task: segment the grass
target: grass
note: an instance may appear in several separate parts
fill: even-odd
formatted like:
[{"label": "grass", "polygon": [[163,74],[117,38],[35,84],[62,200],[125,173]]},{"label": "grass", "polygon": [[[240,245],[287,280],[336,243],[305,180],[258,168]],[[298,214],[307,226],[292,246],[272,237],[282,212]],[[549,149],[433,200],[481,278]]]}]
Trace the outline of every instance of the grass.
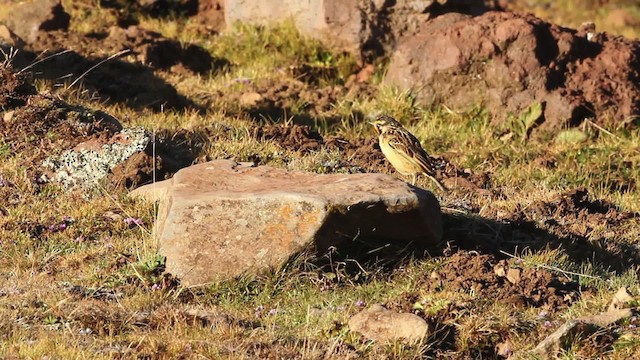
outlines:
[{"label": "grass", "polygon": [[[582,284],[586,292],[568,308],[554,309],[542,320],[539,307],[518,308],[460,289],[447,287],[435,292],[424,286],[425,279],[447,266],[447,256],[409,256],[388,269],[381,262],[339,257],[330,259],[300,256],[280,268],[195,289],[177,286],[170,276],[162,274],[163,266],[153,234],[154,207],[128,198],[125,190],[106,187],[90,200],[52,185],[38,189],[20,166],[21,154],[13,154],[2,144],[0,174],[13,185],[0,187],[3,214],[0,218],[0,357],[11,358],[247,358],[410,358],[435,357],[471,358],[493,353],[494,346],[508,339],[522,358],[535,358],[527,351],[566,320],[603,311],[618,288],[626,285],[634,295],[640,291],[637,269],[632,263],[623,271],[613,271],[609,264],[586,258],[577,261],[570,248],[515,250],[523,268],[563,273]],[[199,146],[198,160],[230,158],[243,162],[258,158],[263,165],[319,172],[345,171],[322,164],[341,161],[342,153],[330,147],[304,154],[272,141],[257,140],[251,133],[256,127],[279,122],[297,123],[304,115],[323,137],[338,136],[350,140],[373,138],[373,129],[362,121],[362,116],[384,111],[402,120],[431,154],[443,154],[460,168],[490,174],[490,192],[484,194],[438,193],[443,207],[456,210],[462,202],[477,210],[467,212],[458,225],[481,242],[487,240],[486,232],[500,234],[501,222],[515,213],[579,187],[588,188],[591,198],[608,200],[622,211],[640,212],[640,173],[640,131],[596,126],[585,122],[576,141],[525,136],[527,129],[518,121],[497,130],[488,112],[478,107],[457,114],[443,107],[421,108],[412,94],[398,92],[381,84],[382,65],[372,79],[373,95],[357,93],[342,97],[331,107],[310,113],[301,100],[293,98],[287,118],[253,117],[237,100],[242,93],[255,90],[256,84],[279,84],[293,81],[289,69],[304,64],[337,69],[335,77],[321,79],[310,91],[344,85],[356,62],[347,55],[330,53],[315,41],[304,38],[289,25],[276,28],[240,26],[219,36],[202,36],[192,21],[172,17],[157,19],[137,15],[141,25],[183,42],[199,44],[214,56],[228,59],[232,65],[227,70],[194,76],[158,71],[158,75],[206,110],[149,112],[94,100],[78,85],[55,93],[67,102],[103,110],[131,126],[142,126],[154,132],[187,130]],[[346,324],[352,315],[371,303],[398,304],[437,322],[438,331],[419,346],[370,343],[348,329]],[[628,327],[618,328],[620,336],[607,345],[593,347],[588,339],[576,342],[559,357],[568,359],[589,357],[632,358],[640,353],[638,332]],[[116,22],[110,10],[68,3],[74,16],[73,29],[85,33]],[[618,229],[603,223],[586,236],[587,243],[602,241],[637,247],[640,227],[636,221]],[[54,90],[51,82],[38,80],[38,90]],[[142,219],[142,226],[129,226],[127,218]],[[554,166],[539,165],[549,159]],[[431,187],[426,179],[418,185]]]}]

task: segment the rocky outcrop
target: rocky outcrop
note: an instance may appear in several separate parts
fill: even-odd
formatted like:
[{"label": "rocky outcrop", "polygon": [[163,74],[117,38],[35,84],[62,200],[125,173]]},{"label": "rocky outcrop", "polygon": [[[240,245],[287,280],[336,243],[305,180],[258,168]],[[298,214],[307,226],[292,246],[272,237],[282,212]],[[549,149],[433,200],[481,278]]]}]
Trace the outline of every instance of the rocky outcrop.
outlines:
[{"label": "rocky outcrop", "polygon": [[207,0],[200,4],[200,20],[210,24],[215,29],[220,29],[221,15],[227,27],[237,22],[253,24],[270,24],[291,21],[301,33],[320,40],[327,46],[335,50],[346,51],[365,59],[371,59],[392,49],[397,39],[404,34],[413,32],[423,22],[433,16],[448,11],[456,11],[471,14],[479,14],[494,6],[491,1],[455,0],[424,1],[418,0],[388,1],[339,0],[285,1]]},{"label": "rocky outcrop", "polygon": [[516,119],[533,106],[539,104],[542,110],[536,118],[526,119],[527,125],[548,131],[555,131],[564,127],[578,124],[588,117],[604,119],[607,114],[619,123],[630,120],[640,113],[640,47],[640,43],[591,31],[586,27],[578,31],[547,23],[531,15],[491,12],[477,17],[471,17],[458,14],[447,14],[426,22],[415,36],[406,37],[393,54],[385,80],[387,84],[415,92],[420,102],[427,106],[440,103],[457,110],[465,110],[473,105],[484,104],[498,122]]},{"label": "rocky outcrop", "polygon": [[347,240],[380,238],[390,241],[416,241],[425,245],[438,243],[443,232],[438,200],[430,193],[383,174],[341,174],[321,175],[238,163],[228,160],[218,160],[181,169],[170,180],[142,187],[133,191],[131,196],[142,196],[156,200],[161,199],[156,227],[161,252],[166,258],[166,270],[179,277],[185,285],[199,285],[282,265],[289,258],[306,249],[322,252]]}]

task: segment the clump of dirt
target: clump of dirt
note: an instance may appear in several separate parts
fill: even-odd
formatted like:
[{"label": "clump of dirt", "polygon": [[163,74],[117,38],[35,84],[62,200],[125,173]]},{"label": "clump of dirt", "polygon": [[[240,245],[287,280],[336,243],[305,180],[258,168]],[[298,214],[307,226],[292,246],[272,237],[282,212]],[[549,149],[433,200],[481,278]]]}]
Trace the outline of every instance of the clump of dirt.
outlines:
[{"label": "clump of dirt", "polygon": [[[105,113],[71,106],[61,101],[46,95],[34,95],[29,97],[25,106],[14,109],[10,116],[5,116],[5,121],[0,122],[0,135],[13,152],[25,152],[26,160],[33,165],[40,162],[46,157],[90,140],[104,141],[121,129],[120,123]],[[29,169],[34,167],[28,165]]]},{"label": "clump of dirt", "polygon": [[[276,82],[269,80],[262,80],[255,82],[246,81],[242,91],[237,93],[224,93],[220,92],[220,96],[224,97],[225,103],[238,104],[246,111],[256,119],[266,118],[279,119],[304,113],[306,117],[326,115],[331,113],[336,103],[358,96],[368,98],[375,96],[376,88],[365,82],[350,81],[344,85],[332,85],[320,86],[312,85],[297,79],[283,79]],[[313,81],[306,79],[309,83]]]},{"label": "clump of dirt", "polygon": [[395,171],[391,164],[385,158],[380,148],[376,137],[364,138],[358,138],[350,141],[337,137],[331,137],[326,140],[327,146],[338,148],[345,154],[344,158],[347,163],[369,171],[375,172],[392,173]]},{"label": "clump of dirt", "polygon": [[516,224],[532,223],[551,234],[562,243],[563,248],[571,249],[575,256],[581,255],[591,257],[598,261],[604,262],[613,269],[622,270],[640,260],[640,251],[634,246],[621,241],[609,241],[613,239],[637,238],[638,234],[637,230],[640,218],[640,214],[622,211],[611,203],[605,200],[591,200],[587,189],[579,188],[560,195],[550,201],[540,201],[511,215],[512,222]]},{"label": "clump of dirt", "polygon": [[[515,252],[521,249],[539,250],[561,248],[571,261],[581,264],[587,258],[615,271],[626,271],[640,260],[640,252],[634,244],[639,234],[640,214],[622,211],[610,202],[603,200],[592,200],[585,189],[580,188],[558,195],[552,200],[536,202],[506,214],[501,214],[494,208],[486,207],[481,210],[477,207],[468,208],[469,203],[459,199],[446,205],[453,208],[460,207],[466,211],[479,213],[479,217],[445,213],[443,241],[454,249],[476,250],[485,253],[498,254],[500,250]],[[505,197],[497,192],[496,196]]]},{"label": "clump of dirt", "polygon": [[119,12],[126,13],[138,13],[154,17],[164,17],[170,15],[185,15],[189,16],[197,14],[199,0],[148,0],[140,1],[118,0],[101,0],[99,5],[111,8],[116,8]]},{"label": "clump of dirt", "polygon": [[[640,112],[640,81],[640,43],[620,37],[614,37],[585,27],[576,31],[545,22],[532,15],[503,12],[489,12],[475,17],[456,14],[446,14],[423,23],[416,35],[404,38],[397,47],[390,63],[384,82],[406,89],[421,88],[418,100],[424,104],[445,103],[450,107],[461,109],[481,103],[494,115],[494,120],[509,129],[524,123],[529,131],[551,133],[569,126],[577,126],[586,118],[595,117],[594,121],[603,122],[610,118],[619,125],[637,125],[637,116]],[[533,116],[529,110],[537,104],[541,110]],[[528,113],[532,118],[521,117]]]},{"label": "clump of dirt", "polygon": [[200,131],[182,130],[174,131],[162,130],[155,134],[155,146],[148,146],[142,151],[131,156],[124,161],[112,168],[108,178],[109,182],[117,186],[123,186],[127,188],[132,188],[149,183],[154,180],[158,181],[168,179],[180,169],[192,165],[200,151],[206,143]]},{"label": "clump of dirt", "polygon": [[521,211],[520,216],[525,217],[538,223],[543,224],[554,230],[561,236],[574,235],[585,237],[596,227],[601,225],[614,226],[618,225],[627,220],[638,217],[638,214],[621,211],[613,204],[605,200],[591,200],[587,189],[583,188],[579,188],[560,195],[555,199],[549,202],[540,201],[527,208],[525,213]]},{"label": "clump of dirt", "polygon": [[422,285],[429,291],[461,291],[467,293],[472,292],[479,298],[504,301],[516,307],[545,307],[553,311],[570,305],[579,298],[579,284],[565,277],[554,274],[547,270],[523,267],[517,259],[503,260],[498,260],[492,255],[479,255],[467,252],[457,252],[448,259],[444,267],[432,273],[430,279],[425,279]]},{"label": "clump of dirt", "polygon": [[452,189],[467,189],[473,191],[478,191],[484,189],[488,189],[490,186],[490,175],[485,172],[475,172],[468,168],[463,169],[451,162],[445,157],[434,157],[434,161],[436,173],[436,178],[443,179],[442,181],[447,188]]},{"label": "clump of dirt", "polygon": [[[132,128],[124,129],[118,120],[103,112],[71,105],[47,95],[32,94],[33,84],[25,81],[16,87],[16,81],[8,81],[0,84],[0,94],[4,94],[8,104],[14,105],[12,110],[5,112],[3,119],[0,123],[0,135],[11,152],[20,154],[21,163],[27,170],[28,176],[37,183],[54,179],[69,187],[94,184],[95,177],[102,177],[99,171],[107,171],[114,166],[110,180],[117,185],[134,186],[152,179],[154,171],[160,179],[170,175],[193,161],[197,147],[189,134],[169,134],[165,132],[159,134],[154,155],[147,134],[141,134],[145,130]],[[0,73],[10,79],[21,79],[21,75],[12,76],[10,69],[0,67]]]},{"label": "clump of dirt", "polygon": [[7,66],[0,66],[0,93],[0,108],[6,110],[11,109],[15,107],[24,105],[28,97],[36,94],[36,89],[28,78],[28,76],[23,73],[17,73]]},{"label": "clump of dirt", "polygon": [[273,141],[285,148],[306,153],[319,150],[324,141],[322,137],[317,131],[313,130],[309,126],[301,125],[286,126],[280,125],[265,125],[267,126],[258,127],[253,130],[253,135],[256,139]]},{"label": "clump of dirt", "polygon": [[214,59],[206,50],[193,44],[189,44],[184,48],[178,41],[165,38],[161,34],[136,26],[130,26],[125,29],[118,27],[110,27],[108,36],[100,43],[104,51],[108,48],[108,52],[115,53],[128,48],[137,60],[154,68],[165,69],[171,69],[180,72],[187,70],[200,74],[207,73],[213,70],[221,70],[231,65],[226,59],[218,58]]}]

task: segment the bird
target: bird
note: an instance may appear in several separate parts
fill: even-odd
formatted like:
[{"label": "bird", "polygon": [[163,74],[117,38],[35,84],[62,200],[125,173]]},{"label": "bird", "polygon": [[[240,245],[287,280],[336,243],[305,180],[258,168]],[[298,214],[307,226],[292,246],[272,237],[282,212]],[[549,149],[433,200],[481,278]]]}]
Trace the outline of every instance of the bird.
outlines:
[{"label": "bird", "polygon": [[446,189],[434,176],[435,173],[432,159],[423,148],[419,140],[396,120],[392,117],[387,115],[380,115],[375,120],[370,122],[375,128],[379,136],[379,146],[386,158],[399,173],[406,176],[411,174],[414,187],[418,175],[425,174],[436,183],[440,190],[445,191]]}]

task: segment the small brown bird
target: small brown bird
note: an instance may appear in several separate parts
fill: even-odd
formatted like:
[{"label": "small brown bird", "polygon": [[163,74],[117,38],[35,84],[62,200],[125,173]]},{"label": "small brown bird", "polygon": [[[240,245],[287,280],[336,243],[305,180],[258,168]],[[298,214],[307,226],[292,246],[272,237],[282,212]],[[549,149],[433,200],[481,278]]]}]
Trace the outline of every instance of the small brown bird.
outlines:
[{"label": "small brown bird", "polygon": [[445,191],[445,188],[434,176],[433,160],[425,151],[416,137],[403,127],[401,123],[389,116],[385,115],[380,115],[371,123],[376,129],[379,135],[379,145],[383,153],[387,159],[401,175],[412,175],[412,185],[415,185],[416,179],[419,174],[425,174],[438,185],[441,190]]}]

